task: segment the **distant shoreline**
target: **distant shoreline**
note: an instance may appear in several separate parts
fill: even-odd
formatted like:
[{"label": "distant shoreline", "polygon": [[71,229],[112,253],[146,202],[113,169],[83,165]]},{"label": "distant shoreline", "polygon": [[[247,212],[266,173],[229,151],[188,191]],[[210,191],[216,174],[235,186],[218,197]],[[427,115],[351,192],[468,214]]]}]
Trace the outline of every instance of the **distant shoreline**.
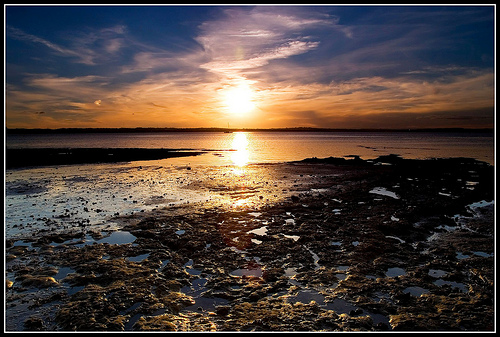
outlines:
[{"label": "distant shoreline", "polygon": [[432,132],[455,133],[477,133],[494,134],[494,128],[476,128],[472,129],[464,128],[433,128],[411,129],[345,129],[323,128],[310,128],[306,127],[288,128],[270,128],[266,129],[252,128],[147,128],[139,127],[137,128],[69,128],[47,129],[36,128],[32,129],[22,128],[6,128],[6,134],[53,134],[106,133],[153,133],[186,132]]}]

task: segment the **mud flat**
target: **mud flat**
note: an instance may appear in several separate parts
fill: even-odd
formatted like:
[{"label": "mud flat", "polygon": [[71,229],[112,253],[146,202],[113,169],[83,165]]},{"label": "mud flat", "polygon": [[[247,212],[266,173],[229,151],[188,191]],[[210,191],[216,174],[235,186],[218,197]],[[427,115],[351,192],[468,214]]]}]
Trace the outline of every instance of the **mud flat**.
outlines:
[{"label": "mud flat", "polygon": [[[392,331],[494,331],[494,166],[466,158],[423,160],[410,160],[387,156],[372,160],[329,158],[282,164],[259,165],[251,168],[260,172],[272,172],[276,180],[261,180],[255,185],[228,183],[226,175],[220,174],[198,183],[215,194],[229,195],[235,203],[197,202],[116,218],[122,225],[119,230],[106,232],[85,227],[67,232],[39,231],[22,238],[6,239],[6,331]],[[238,177],[245,181],[245,172]]]},{"label": "mud flat", "polygon": [[33,149],[6,149],[6,168],[14,168],[32,166],[61,165],[68,165],[94,163],[110,163],[132,161],[162,159],[176,157],[197,156],[205,152],[199,151],[172,149],[112,148],[37,148]]}]

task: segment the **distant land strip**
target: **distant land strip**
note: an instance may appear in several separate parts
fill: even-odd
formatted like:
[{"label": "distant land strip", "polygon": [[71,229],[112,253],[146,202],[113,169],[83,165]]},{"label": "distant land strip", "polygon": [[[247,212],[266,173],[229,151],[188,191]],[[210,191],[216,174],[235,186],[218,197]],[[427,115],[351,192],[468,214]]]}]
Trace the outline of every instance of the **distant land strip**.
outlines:
[{"label": "distant land strip", "polygon": [[24,167],[39,166],[62,165],[88,164],[95,163],[105,163],[124,162],[146,160],[156,160],[177,157],[197,156],[206,152],[203,151],[197,151],[169,149],[120,148],[27,148],[25,149],[7,149],[6,152],[5,164],[7,169]]},{"label": "distant land strip", "polygon": [[436,132],[459,133],[494,133],[494,128],[432,128],[410,129],[346,129],[324,128],[301,127],[287,128],[268,128],[264,129],[254,128],[168,128],[143,127],[135,128],[63,128],[53,129],[31,128],[6,128],[6,134],[67,134],[90,133],[154,133],[177,132]]}]

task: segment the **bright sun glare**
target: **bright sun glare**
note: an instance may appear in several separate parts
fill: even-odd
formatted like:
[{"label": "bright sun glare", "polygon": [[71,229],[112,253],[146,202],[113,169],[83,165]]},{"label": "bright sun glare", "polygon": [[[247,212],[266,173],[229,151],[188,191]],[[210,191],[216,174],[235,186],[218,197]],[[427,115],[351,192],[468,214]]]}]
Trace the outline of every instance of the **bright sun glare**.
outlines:
[{"label": "bright sun glare", "polygon": [[235,133],[232,142],[232,146],[235,151],[231,155],[231,159],[236,166],[241,167],[245,166],[249,161],[248,141],[246,133],[241,133],[237,132],[239,133]]},{"label": "bright sun glare", "polygon": [[240,84],[227,90],[224,95],[224,103],[229,113],[234,114],[245,114],[253,110],[255,106],[253,99],[254,94],[252,89],[248,85],[244,84]]}]

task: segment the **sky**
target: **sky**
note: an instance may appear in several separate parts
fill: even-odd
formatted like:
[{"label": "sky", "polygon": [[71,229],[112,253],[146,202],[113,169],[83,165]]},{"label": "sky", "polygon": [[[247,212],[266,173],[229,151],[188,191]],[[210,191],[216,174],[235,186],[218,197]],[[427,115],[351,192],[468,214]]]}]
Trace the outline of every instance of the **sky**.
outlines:
[{"label": "sky", "polygon": [[285,5],[229,6],[31,6],[4,5],[5,124],[9,128],[80,128],[165,127],[186,128],[213,127],[264,128],[313,127],[336,128],[492,128],[495,122],[495,5],[463,6],[311,6]]}]

